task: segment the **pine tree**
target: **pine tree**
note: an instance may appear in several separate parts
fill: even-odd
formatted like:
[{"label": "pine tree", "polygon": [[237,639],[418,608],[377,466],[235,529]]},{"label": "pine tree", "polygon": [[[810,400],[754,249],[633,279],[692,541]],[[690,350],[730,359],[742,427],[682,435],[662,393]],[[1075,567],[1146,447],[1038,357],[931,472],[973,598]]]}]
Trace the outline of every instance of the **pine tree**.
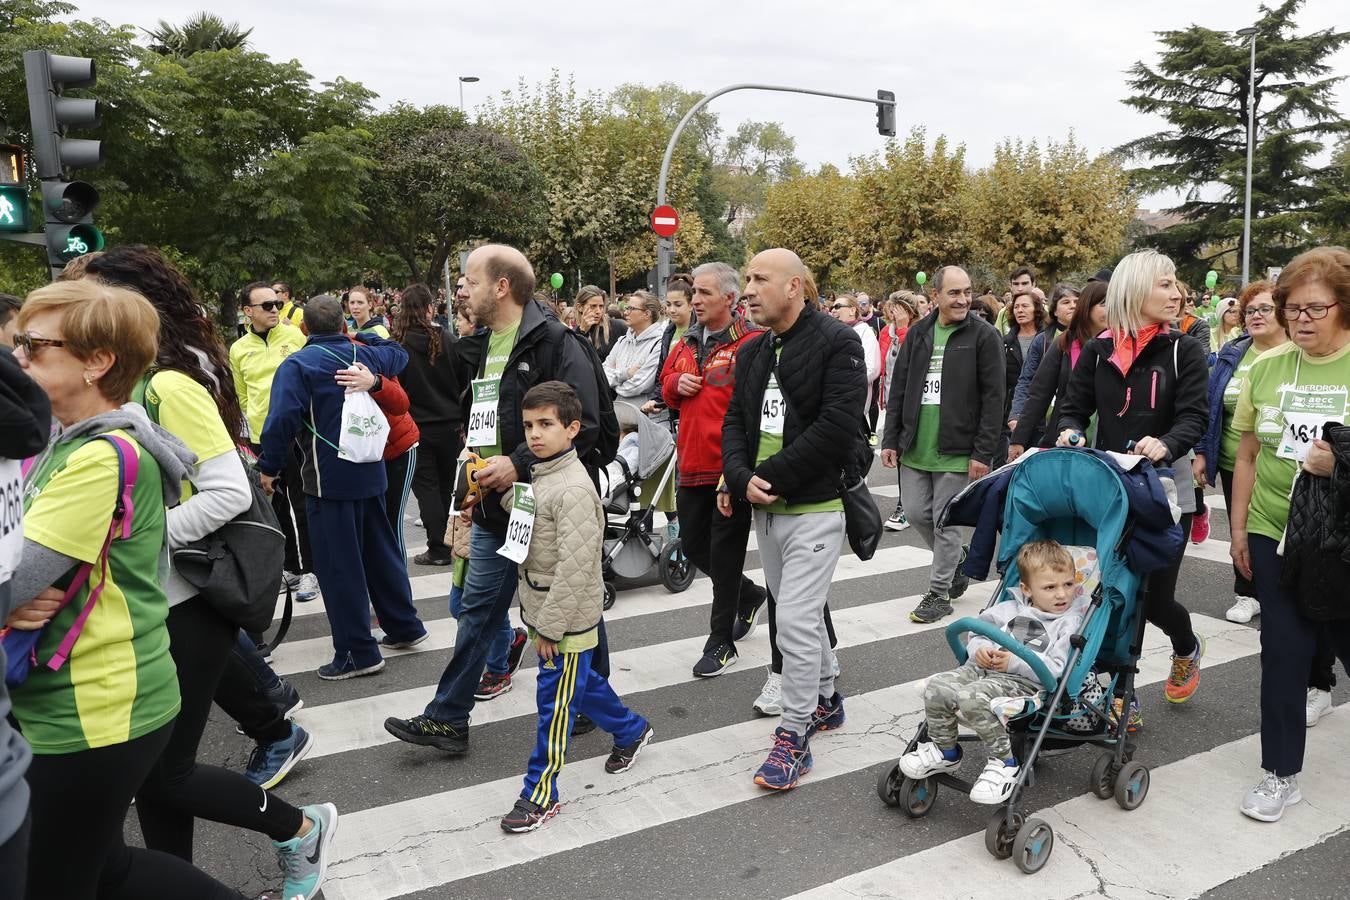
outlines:
[{"label": "pine tree", "polygon": [[[1169,123],[1167,129],[1132,141],[1117,149],[1122,155],[1148,164],[1131,172],[1134,185],[1140,192],[1181,191],[1185,200],[1171,211],[1187,217],[1185,222],[1146,237],[1143,241],[1169,254],[1190,274],[1230,262],[1236,270],[1242,232],[1247,138],[1250,38],[1194,25],[1185,30],[1157,32],[1162,49],[1156,66],[1139,61],[1129,71],[1132,95],[1123,102],[1141,112],[1159,115]],[[1295,16],[1304,0],[1287,0],[1274,8],[1262,5],[1256,27],[1255,130],[1252,200],[1252,272],[1283,263],[1310,243],[1322,173],[1314,163],[1326,143],[1350,132],[1350,123],[1334,107],[1333,87],[1345,76],[1329,77],[1328,57],[1350,40],[1350,32],[1329,29],[1302,35],[1294,34]]]}]

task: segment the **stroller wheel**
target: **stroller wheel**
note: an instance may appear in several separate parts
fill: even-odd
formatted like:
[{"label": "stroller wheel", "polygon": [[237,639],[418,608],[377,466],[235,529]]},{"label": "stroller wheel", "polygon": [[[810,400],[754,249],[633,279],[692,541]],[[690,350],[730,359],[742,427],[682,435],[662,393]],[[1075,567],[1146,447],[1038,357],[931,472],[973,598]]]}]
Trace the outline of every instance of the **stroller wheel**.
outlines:
[{"label": "stroller wheel", "polygon": [[1148,792],[1150,781],[1149,769],[1140,762],[1132,761],[1121,768],[1116,778],[1114,795],[1117,803],[1124,810],[1133,810],[1142,804]]},{"label": "stroller wheel", "polygon": [[988,852],[997,859],[1008,859],[1012,854],[1013,843],[1023,824],[1024,819],[1021,813],[1013,812],[1011,829],[1007,824],[1005,808],[1001,807],[989,818],[985,832],[985,845]]},{"label": "stroller wheel", "polygon": [[897,763],[892,763],[890,767],[881,774],[877,783],[877,792],[879,797],[885,805],[892,808],[900,805],[901,799],[901,784],[906,780],[901,774]]},{"label": "stroller wheel", "polygon": [[1033,874],[1039,871],[1048,860],[1054,846],[1054,837],[1052,827],[1042,819],[1030,819],[1019,831],[1013,842],[1012,853],[1015,864],[1024,873]]},{"label": "stroller wheel", "polygon": [[604,584],[604,591],[603,608],[606,612],[613,606],[616,600],[616,589],[611,582],[606,581]]},{"label": "stroller wheel", "polygon": [[681,541],[677,538],[666,545],[661,552],[659,563],[661,581],[668,591],[675,593],[684,592],[691,584],[695,575],[695,569],[685,554],[683,554]]},{"label": "stroller wheel", "polygon": [[1115,765],[1114,753],[1108,750],[1102,752],[1095,761],[1090,774],[1090,789],[1094,795],[1103,800],[1113,798],[1115,791],[1115,781],[1118,771]]},{"label": "stroller wheel", "polygon": [[917,780],[904,777],[901,783],[901,809],[910,818],[921,818],[925,816],[931,811],[938,793],[938,783],[933,777]]}]

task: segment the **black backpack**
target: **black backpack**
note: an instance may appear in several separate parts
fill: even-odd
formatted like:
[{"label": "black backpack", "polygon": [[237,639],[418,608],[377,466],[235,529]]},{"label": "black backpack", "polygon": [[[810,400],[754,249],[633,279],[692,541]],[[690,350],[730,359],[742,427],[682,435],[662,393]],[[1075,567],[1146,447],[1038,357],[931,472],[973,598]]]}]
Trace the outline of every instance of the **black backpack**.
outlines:
[{"label": "black backpack", "polygon": [[571,340],[581,347],[592,365],[595,381],[595,388],[599,401],[599,431],[595,445],[581,460],[586,466],[598,469],[603,468],[616,458],[619,442],[619,425],[614,408],[612,392],[601,360],[595,348],[583,334],[564,325],[551,317],[545,322],[550,334],[545,342],[547,346],[557,347],[560,341]]}]

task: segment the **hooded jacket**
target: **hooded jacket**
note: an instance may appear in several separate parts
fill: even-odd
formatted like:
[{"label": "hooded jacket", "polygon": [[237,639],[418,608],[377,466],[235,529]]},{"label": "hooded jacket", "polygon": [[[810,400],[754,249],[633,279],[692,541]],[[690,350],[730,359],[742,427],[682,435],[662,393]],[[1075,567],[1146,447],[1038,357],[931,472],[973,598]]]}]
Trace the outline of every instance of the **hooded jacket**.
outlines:
[{"label": "hooded jacket", "polygon": [[[677,439],[679,482],[681,486],[715,486],[722,478],[722,426],[735,384],[737,354],[743,346],[761,336],[765,331],[739,316],[734,316],[730,324],[714,336],[705,351],[703,340],[705,326],[698,322],[691,323],[685,334],[670,352],[661,372],[662,396],[667,406],[680,415]],[[682,397],[677,390],[681,374],[697,375],[703,379],[702,388],[694,396]]]},{"label": "hooded jacket", "polygon": [[340,458],[333,445],[339,444],[344,390],[333,378],[339,369],[348,367],[353,356],[378,376],[396,376],[407,365],[407,352],[397,343],[375,339],[369,345],[354,343],[343,333],[311,335],[305,348],[288,356],[276,370],[268,415],[262,434],[262,452],[257,463],[260,472],[273,477],[284,469],[290,443],[295,440],[300,450],[303,488],[306,494],[321,498],[353,500],[385,495],[387,483],[383,461],[356,463]]},{"label": "hooded jacket", "polygon": [[[604,366],[611,388],[620,399],[640,399],[646,396],[655,382],[660,361],[660,350],[664,329],[653,324],[639,334],[629,330],[621,336],[605,359]],[[629,376],[629,369],[636,366],[638,371]]]}]

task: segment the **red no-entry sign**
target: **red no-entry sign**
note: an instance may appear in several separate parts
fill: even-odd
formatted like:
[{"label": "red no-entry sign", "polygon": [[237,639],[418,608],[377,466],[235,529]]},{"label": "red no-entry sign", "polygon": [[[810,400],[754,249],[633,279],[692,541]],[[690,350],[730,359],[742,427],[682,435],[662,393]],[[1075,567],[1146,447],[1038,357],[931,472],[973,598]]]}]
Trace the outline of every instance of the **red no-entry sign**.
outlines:
[{"label": "red no-entry sign", "polygon": [[662,205],[655,208],[651,214],[650,221],[653,231],[662,237],[672,237],[679,228],[679,217],[677,211],[669,205]]}]

